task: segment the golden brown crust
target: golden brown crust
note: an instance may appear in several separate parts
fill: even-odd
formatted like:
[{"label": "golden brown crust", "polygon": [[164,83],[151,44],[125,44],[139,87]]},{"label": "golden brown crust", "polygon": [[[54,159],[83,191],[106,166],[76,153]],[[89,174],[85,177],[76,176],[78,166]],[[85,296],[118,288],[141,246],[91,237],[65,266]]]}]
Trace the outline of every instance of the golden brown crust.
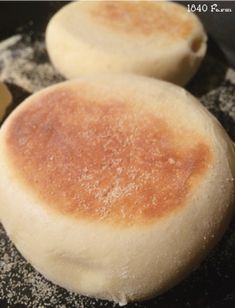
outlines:
[{"label": "golden brown crust", "polygon": [[170,3],[131,2],[122,2],[102,1],[90,10],[90,12],[93,18],[114,30],[128,34],[129,33],[147,36],[158,33],[163,33],[168,37],[175,40],[185,38],[189,36],[192,33],[193,23],[191,19],[185,17],[185,11],[180,6]]},{"label": "golden brown crust", "polygon": [[165,120],[147,111],[143,111],[140,116],[135,113],[132,105],[114,100],[99,102],[94,99],[90,101],[73,89],[67,87],[53,90],[36,98],[16,115],[8,127],[5,140],[10,161],[19,178],[50,207],[60,213],[81,219],[97,220],[124,225],[143,224],[151,223],[177,209],[185,205],[185,199],[207,170],[212,158],[211,148],[203,138],[193,133],[181,131],[175,132]]}]

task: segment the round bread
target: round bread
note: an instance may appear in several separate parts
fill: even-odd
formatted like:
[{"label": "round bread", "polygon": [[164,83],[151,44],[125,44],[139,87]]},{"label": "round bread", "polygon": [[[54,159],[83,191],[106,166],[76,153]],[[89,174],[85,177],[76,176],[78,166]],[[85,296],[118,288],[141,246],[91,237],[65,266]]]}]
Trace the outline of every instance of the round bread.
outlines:
[{"label": "round bread", "polygon": [[206,52],[206,42],[207,38],[202,25],[198,18],[184,7],[176,3],[152,1],[117,2],[107,1],[79,1],[65,6],[53,16],[48,25],[46,32],[46,44],[51,61],[61,74],[69,79],[92,73],[115,73],[126,72],[144,75],[170,81],[180,85],[187,83],[197,70]]},{"label": "round bread", "polygon": [[182,88],[166,82],[133,75],[104,75],[83,78],[62,83],[45,89],[29,97],[11,114],[0,130],[0,217],[8,235],[25,258],[40,272],[51,281],[70,290],[93,297],[111,300],[123,304],[135,300],[142,300],[159,294],[176,284],[198,265],[209,250],[221,236],[230,220],[233,210],[235,159],[233,144],[216,119],[192,96]]}]

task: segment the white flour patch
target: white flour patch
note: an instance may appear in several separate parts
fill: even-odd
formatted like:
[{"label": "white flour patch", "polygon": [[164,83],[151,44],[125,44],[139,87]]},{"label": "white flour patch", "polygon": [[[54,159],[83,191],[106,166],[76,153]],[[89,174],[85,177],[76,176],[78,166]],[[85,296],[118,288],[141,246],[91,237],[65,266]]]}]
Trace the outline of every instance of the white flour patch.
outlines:
[{"label": "white flour patch", "polygon": [[[44,42],[40,40],[33,42],[28,38],[21,35],[16,35],[1,42],[0,43],[0,80],[5,82],[12,83],[22,88],[27,91],[32,93],[53,84],[63,80],[63,78],[59,75],[51,64],[47,61],[46,54],[45,46]],[[46,59],[42,61],[41,58]]]},{"label": "white flour patch", "polygon": [[10,47],[14,45],[20,40],[21,40],[21,35],[15,35],[1,42],[0,43],[0,52],[2,52],[6,50]]}]

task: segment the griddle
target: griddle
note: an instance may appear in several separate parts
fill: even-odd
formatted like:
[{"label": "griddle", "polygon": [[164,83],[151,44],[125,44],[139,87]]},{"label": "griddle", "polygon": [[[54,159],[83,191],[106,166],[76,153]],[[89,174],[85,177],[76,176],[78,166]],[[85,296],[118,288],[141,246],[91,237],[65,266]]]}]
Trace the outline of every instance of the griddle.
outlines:
[{"label": "griddle", "polygon": [[[191,93],[198,97],[201,101],[218,119],[233,140],[235,140],[235,71],[231,68],[235,63],[235,29],[232,25],[235,21],[235,3],[227,1],[222,3],[215,1],[219,6],[232,7],[233,12],[229,14],[212,15],[209,11],[205,14],[198,12],[206,27],[209,34],[208,50],[207,55],[196,75],[186,87]],[[169,291],[149,301],[128,304],[126,308],[148,308],[152,307],[161,308],[235,308],[235,219],[233,219],[227,231],[219,243],[199,267],[185,280]],[[119,307],[115,304],[107,301],[93,299],[69,292],[62,288],[54,285],[39,274],[32,267],[20,254],[8,238],[2,226],[0,224],[0,307],[39,307],[84,308]],[[27,35],[28,44],[32,47],[37,40],[44,42],[44,34],[46,26],[50,18],[65,2],[46,1],[42,2],[8,2],[0,1],[0,41],[19,33],[23,38]],[[12,81],[5,80],[13,95],[13,102],[7,111],[6,116],[31,93],[27,90]],[[49,62],[45,48],[41,48],[40,52],[35,52],[33,62],[40,64]],[[63,80],[62,76],[56,76],[54,83]],[[0,74],[2,69],[1,56],[0,54]],[[193,3],[209,3],[208,1]],[[185,5],[192,2],[185,1]],[[11,46],[13,53],[15,47]]]}]

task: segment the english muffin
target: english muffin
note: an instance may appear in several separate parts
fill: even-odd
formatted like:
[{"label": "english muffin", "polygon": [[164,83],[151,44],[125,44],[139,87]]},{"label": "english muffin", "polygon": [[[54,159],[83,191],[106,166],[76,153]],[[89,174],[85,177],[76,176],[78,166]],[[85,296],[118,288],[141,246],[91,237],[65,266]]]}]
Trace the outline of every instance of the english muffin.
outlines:
[{"label": "english muffin", "polygon": [[130,1],[126,2],[118,1],[80,1],[66,5],[50,19],[46,32],[46,44],[51,61],[60,73],[69,79],[79,77],[85,74],[100,73],[121,73],[126,72],[144,75],[170,81],[180,85],[186,84],[196,72],[205,54],[207,37],[200,21],[194,14],[189,12],[182,5],[165,1]]},{"label": "english muffin", "polygon": [[203,258],[223,234],[234,210],[234,190],[235,156],[232,142],[216,119],[195,98],[182,88],[166,82],[134,75],[99,75],[65,82],[47,88],[27,98],[6,120],[0,131],[0,217],[7,234],[25,258],[41,273],[51,281],[67,289],[86,295],[125,304],[130,301],[141,300],[158,295],[173,286],[199,265]]}]

